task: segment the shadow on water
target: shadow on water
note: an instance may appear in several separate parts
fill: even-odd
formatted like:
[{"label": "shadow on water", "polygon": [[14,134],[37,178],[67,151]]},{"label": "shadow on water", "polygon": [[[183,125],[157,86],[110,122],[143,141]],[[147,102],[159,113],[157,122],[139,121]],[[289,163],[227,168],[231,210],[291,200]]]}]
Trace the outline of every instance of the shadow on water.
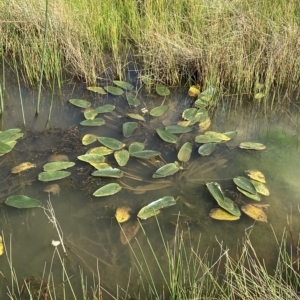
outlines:
[{"label": "shadow on water", "polygon": [[[125,226],[136,234],[131,243],[132,248],[142,260],[140,248],[149,260],[150,269],[159,286],[162,279],[148,243],[148,239],[157,255],[163,262],[165,253],[157,225],[158,220],[164,239],[171,245],[174,241],[175,223],[185,233],[189,227],[192,239],[197,240],[201,232],[201,251],[217,248],[220,241],[235,254],[237,242],[243,239],[247,230],[252,229],[251,237],[258,254],[271,269],[277,254],[277,246],[272,230],[280,238],[284,228],[288,226],[291,242],[295,243],[300,229],[300,216],[298,208],[300,193],[298,181],[300,165],[298,142],[298,113],[296,109],[285,110],[278,105],[266,116],[261,115],[259,106],[249,105],[236,111],[230,111],[230,102],[221,104],[212,118],[212,130],[221,132],[237,130],[238,134],[231,142],[219,145],[217,151],[208,157],[199,157],[194,140],[197,130],[180,136],[177,145],[166,144],[156,135],[155,129],[178,122],[183,110],[191,105],[192,99],[186,95],[186,90],[174,90],[163,104],[170,104],[170,109],[164,117],[154,118],[147,114],[131,138],[124,139],[122,132],[122,124],[127,121],[126,112],[140,112],[140,107],[150,109],[161,104],[163,99],[149,95],[142,95],[143,104],[135,109],[128,108],[125,98],[94,94],[77,84],[65,86],[62,95],[56,98],[50,122],[47,126],[50,92],[45,91],[40,115],[35,117],[35,104],[36,92],[24,89],[26,129],[21,125],[22,120],[19,102],[14,87],[7,85],[5,114],[1,118],[2,130],[21,126],[26,137],[18,142],[14,150],[0,159],[1,169],[0,191],[1,195],[1,227],[7,242],[12,233],[13,264],[19,277],[41,277],[45,263],[47,272],[54,251],[50,241],[58,239],[56,231],[49,222],[42,209],[18,210],[4,205],[5,199],[11,195],[22,194],[38,199],[46,206],[49,195],[43,191],[48,184],[38,181],[37,177],[50,155],[57,154],[67,155],[70,161],[76,162],[70,177],[56,182],[60,185],[60,192],[50,198],[63,232],[68,254],[67,262],[74,284],[79,281],[79,265],[89,277],[97,270],[97,260],[103,286],[114,295],[117,285],[126,288],[129,276],[133,289],[139,276],[134,255],[122,237],[122,231],[114,216],[116,208],[124,206],[131,208],[131,218]],[[127,166],[122,168],[125,176],[118,181],[123,187],[122,191],[113,196],[98,198],[92,196],[93,192],[105,183],[117,181],[92,177],[93,167],[76,158],[96,145],[83,146],[80,139],[87,133],[112,137],[123,141],[127,146],[134,141],[146,143],[146,148],[160,151],[165,162],[175,162],[180,146],[188,140],[195,145],[190,161],[184,165],[184,169],[173,176],[162,179],[152,179],[152,175],[159,166],[159,162],[131,158]],[[205,182],[218,181],[226,194],[240,206],[251,201],[240,195],[235,188],[231,178],[244,175],[246,169],[258,169],[264,173],[271,193],[271,197],[262,197],[262,203],[271,204],[267,211],[268,223],[256,223],[245,214],[236,222],[217,221],[209,218],[208,212],[217,205],[206,189]],[[107,125],[99,127],[84,127],[78,124],[84,119],[82,111],[67,102],[72,98],[83,98],[91,101],[93,107],[113,103],[117,110],[103,115]],[[136,220],[139,209],[151,202],[166,195],[172,195],[177,201],[176,205],[162,210],[158,216],[141,222],[146,235],[138,227]],[[263,142],[268,148],[264,151],[243,150],[237,147],[241,141]],[[25,161],[35,162],[37,167],[18,175],[10,173],[11,168]],[[52,269],[59,277],[60,263],[55,260]],[[111,154],[107,160],[112,166],[118,167]],[[1,266],[1,272],[7,277],[10,269]],[[1,295],[5,295],[4,282]]]}]

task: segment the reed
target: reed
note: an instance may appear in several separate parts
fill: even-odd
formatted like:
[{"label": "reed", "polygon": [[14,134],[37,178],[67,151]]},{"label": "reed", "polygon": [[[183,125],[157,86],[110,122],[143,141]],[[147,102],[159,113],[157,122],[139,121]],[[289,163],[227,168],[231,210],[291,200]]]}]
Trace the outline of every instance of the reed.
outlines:
[{"label": "reed", "polygon": [[[212,1],[180,0],[143,1],[129,0],[124,1],[112,0],[97,1],[93,0],[56,0],[49,2],[48,14],[45,14],[45,4],[38,0],[22,1],[18,0],[0,2],[0,31],[3,41],[4,56],[7,61],[15,58],[25,80],[31,84],[39,81],[42,67],[45,80],[49,82],[51,77],[61,78],[61,71],[67,72],[77,78],[82,78],[89,84],[93,84],[98,80],[105,78],[114,79],[124,76],[129,57],[139,64],[142,77],[149,77],[156,81],[177,84],[197,82],[203,87],[213,84],[223,88],[225,94],[237,93],[251,95],[255,92],[258,84],[264,84],[264,93],[274,89],[283,96],[296,89],[300,78],[299,68],[300,64],[299,31],[300,3],[296,0],[289,1],[279,0]],[[47,50],[43,52],[44,33],[47,25]]]}]

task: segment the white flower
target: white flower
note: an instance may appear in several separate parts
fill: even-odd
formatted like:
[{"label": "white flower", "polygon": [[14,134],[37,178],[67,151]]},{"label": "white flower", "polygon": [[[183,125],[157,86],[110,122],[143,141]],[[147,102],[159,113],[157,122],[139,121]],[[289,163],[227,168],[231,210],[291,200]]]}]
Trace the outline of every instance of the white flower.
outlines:
[{"label": "white flower", "polygon": [[52,243],[51,243],[54,247],[58,247],[56,246],[60,245],[60,241],[58,241],[52,240]]}]

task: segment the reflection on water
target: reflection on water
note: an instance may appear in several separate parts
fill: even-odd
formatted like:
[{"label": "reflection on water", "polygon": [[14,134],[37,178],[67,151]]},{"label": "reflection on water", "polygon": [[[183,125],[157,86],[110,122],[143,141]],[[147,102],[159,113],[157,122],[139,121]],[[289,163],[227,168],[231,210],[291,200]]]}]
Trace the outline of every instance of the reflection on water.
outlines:
[{"label": "reflection on water", "polygon": [[[171,245],[174,241],[175,223],[185,233],[189,227],[192,240],[197,241],[201,232],[201,250],[213,249],[220,241],[234,253],[237,247],[237,241],[242,240],[247,229],[254,225],[251,235],[253,244],[259,254],[271,268],[277,253],[277,247],[273,232],[280,238],[288,219],[289,230],[297,237],[300,227],[298,206],[300,194],[298,180],[300,167],[297,130],[298,122],[295,113],[283,114],[275,108],[268,118],[261,116],[255,106],[231,114],[226,106],[220,107],[214,116],[211,131],[237,131],[239,135],[227,144],[219,144],[216,152],[209,157],[199,157],[194,140],[197,131],[180,136],[178,145],[165,144],[157,136],[154,129],[177,123],[180,118],[181,112],[191,104],[191,99],[185,95],[186,91],[174,91],[174,96],[164,100],[164,104],[171,104],[171,109],[161,118],[152,118],[147,113],[145,123],[140,122],[139,127],[132,137],[124,139],[122,135],[122,125],[126,120],[126,112],[138,112],[140,108],[132,109],[127,107],[124,98],[95,95],[77,86],[72,92],[66,89],[62,98],[55,104],[50,123],[46,127],[49,105],[44,99],[43,114],[34,117],[34,102],[30,92],[25,93],[26,109],[25,116],[27,121],[24,139],[20,140],[14,150],[1,158],[1,182],[0,189],[2,202],[10,195],[22,194],[38,199],[45,205],[49,196],[63,232],[68,254],[66,261],[70,274],[74,275],[73,282],[79,282],[79,265],[89,277],[97,271],[97,261],[102,284],[109,292],[114,293],[118,284],[126,288],[129,278],[134,289],[139,275],[135,261],[144,257],[149,261],[149,268],[158,285],[163,281],[149,245],[149,240],[162,264],[166,263],[165,252],[157,222],[166,241]],[[48,273],[53,251],[52,240],[58,240],[57,233],[41,209],[19,210],[8,207],[2,204],[0,224],[7,242],[12,233],[13,264],[19,277],[41,277],[45,262]],[[267,214],[269,223],[256,223],[244,214],[237,222],[223,222],[210,219],[207,215],[211,209],[217,206],[205,187],[205,182],[218,180],[224,192],[240,206],[251,201],[240,195],[235,188],[231,178],[245,174],[246,169],[258,169],[264,173],[271,193],[271,197],[262,197],[262,203],[270,204]],[[150,161],[131,158],[127,166],[123,168],[125,176],[119,180],[100,179],[90,176],[94,168],[76,158],[96,145],[83,146],[80,139],[87,133],[113,137],[123,141],[127,146],[134,141],[146,143],[146,148],[161,151],[161,161]],[[54,195],[43,191],[49,183],[38,182],[37,176],[51,154],[63,154],[77,164],[71,170],[73,176],[56,182],[60,187],[60,192]],[[107,125],[99,127],[83,127],[77,124],[84,119],[83,112],[66,102],[71,98],[83,98],[93,101],[93,108],[107,103],[116,105],[117,111],[103,115]],[[152,175],[161,164],[175,162],[180,146],[188,140],[195,145],[190,162],[184,164],[183,169],[173,176],[162,179],[152,179]],[[162,210],[158,217],[141,221],[142,229],[136,225],[136,215],[140,208],[165,195],[172,195],[177,201],[176,205]],[[122,239],[122,229],[115,219],[115,209],[122,206],[131,207],[131,220],[122,225],[124,230],[137,231],[129,246]],[[20,126],[19,105],[10,98],[10,104],[2,118],[2,130]],[[122,191],[113,196],[98,199],[92,196],[93,192],[105,183],[118,181],[123,186]],[[268,148],[264,151],[249,151],[240,149],[236,146],[243,141],[263,142]],[[25,161],[35,162],[38,167],[18,175],[10,173],[11,168]],[[143,106],[149,110],[162,103],[161,98],[144,95]],[[59,260],[54,260],[52,269],[60,279],[61,271]],[[1,272],[8,277],[9,269],[1,264]],[[107,161],[116,167],[115,159],[110,154]]]}]

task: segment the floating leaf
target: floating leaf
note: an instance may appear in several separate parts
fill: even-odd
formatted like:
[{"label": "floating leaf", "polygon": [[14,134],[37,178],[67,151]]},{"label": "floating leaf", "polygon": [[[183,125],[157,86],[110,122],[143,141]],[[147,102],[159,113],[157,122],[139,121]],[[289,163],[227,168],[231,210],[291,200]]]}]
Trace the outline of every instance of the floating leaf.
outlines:
[{"label": "floating leaf", "polygon": [[178,139],[177,136],[166,130],[162,129],[158,129],[156,130],[157,134],[161,137],[160,138],[166,142],[171,143],[176,143]]},{"label": "floating leaf", "polygon": [[129,145],[129,150],[128,148],[130,155],[131,155],[136,152],[138,152],[142,151],[145,147],[146,146],[142,143],[137,142],[133,142],[133,143]]},{"label": "floating leaf", "polygon": [[93,176],[102,177],[117,178],[121,178],[123,177],[123,173],[120,169],[116,168],[109,168],[105,169],[101,169],[93,172],[92,174]]},{"label": "floating leaf", "polygon": [[169,107],[168,105],[161,105],[163,106],[159,106],[154,108],[150,111],[150,115],[154,117],[158,117],[163,115],[164,114],[168,111]]},{"label": "floating leaf", "polygon": [[36,164],[29,162],[24,162],[20,164],[11,169],[11,173],[15,174],[18,173],[22,172],[29,169],[36,168]]},{"label": "floating leaf", "polygon": [[32,208],[39,207],[41,206],[41,202],[38,200],[22,195],[14,195],[9,197],[8,197],[5,202],[6,205],[17,208]]},{"label": "floating leaf", "polygon": [[269,196],[270,194],[270,192],[266,185],[264,183],[254,180],[250,180],[251,182],[254,186],[257,192],[258,193],[265,196]]},{"label": "floating leaf", "polygon": [[110,168],[113,168],[110,165],[104,162],[90,162],[88,163],[96,169],[99,170]]},{"label": "floating leaf", "polygon": [[247,170],[245,171],[246,175],[247,175],[251,178],[262,183],[266,183],[265,177],[263,173],[257,170],[253,169],[254,170]]},{"label": "floating leaf", "polygon": [[119,150],[114,152],[114,156],[119,166],[121,166],[121,167],[126,165],[128,161],[130,156],[128,151],[124,149],[123,150]]},{"label": "floating leaf", "polygon": [[228,132],[227,132],[222,133],[228,137],[228,138],[233,139],[237,134],[237,132],[235,131],[230,131]]},{"label": "floating leaf", "polygon": [[140,106],[140,100],[137,98],[138,97],[130,94],[127,94],[126,97],[128,104],[132,106],[137,107],[139,104]]},{"label": "floating leaf", "polygon": [[258,100],[264,97],[266,95],[264,93],[258,92],[260,93],[256,93],[254,96],[254,99]]},{"label": "floating leaf", "polygon": [[211,183],[206,183],[206,185],[209,191],[216,201],[219,203],[223,202],[225,198],[223,194],[222,190],[219,184],[215,182],[209,182]]},{"label": "floating leaf", "polygon": [[18,128],[12,128],[14,129],[10,129],[0,132],[0,142],[6,143],[10,141],[14,141],[21,137],[23,137],[23,133],[20,133],[21,130]]},{"label": "floating leaf", "polygon": [[128,138],[129,137],[131,136],[133,132],[137,129],[138,125],[136,122],[127,122],[125,123],[124,123],[122,127],[123,129],[123,133],[124,137]]},{"label": "floating leaf", "polygon": [[98,113],[93,109],[89,108],[85,110],[84,113],[84,117],[88,120],[94,120]]},{"label": "floating leaf", "polygon": [[240,219],[240,216],[235,216],[233,215],[221,208],[215,208],[210,210],[209,216],[213,219],[220,220],[234,221]]},{"label": "floating leaf", "polygon": [[67,155],[59,154],[52,154],[54,155],[50,155],[48,158],[48,162],[55,161],[69,161],[69,159]]},{"label": "floating leaf", "polygon": [[224,201],[218,204],[221,206],[221,207],[233,215],[238,217],[242,214],[241,213],[239,209],[234,202],[230,199],[226,197],[224,197]]},{"label": "floating leaf", "polygon": [[231,139],[225,135],[221,133],[210,131],[208,131],[203,134],[204,135],[199,135],[195,137],[195,142],[200,143],[219,143],[223,141],[227,141]]},{"label": "floating leaf", "polygon": [[[137,216],[141,219],[146,219],[154,215],[153,214],[153,213],[165,207],[168,207],[176,204],[174,197],[170,196],[166,196],[164,197],[159,199],[151,203],[144,207],[138,212]],[[157,214],[156,212],[155,215]]]},{"label": "floating leaf", "polygon": [[91,106],[91,103],[89,101],[82,99],[70,99],[69,102],[74,105],[78,107],[85,108],[87,108]]},{"label": "floating leaf", "polygon": [[198,95],[200,92],[200,87],[197,83],[197,85],[194,85],[190,86],[189,90],[188,91],[188,95],[192,97],[198,96]]},{"label": "floating leaf", "polygon": [[108,104],[101,106],[94,109],[95,112],[100,113],[107,113],[112,112],[115,108],[115,106],[113,105]]},{"label": "floating leaf", "polygon": [[102,118],[96,118],[92,120],[85,120],[81,122],[80,121],[80,125],[85,126],[101,126],[105,124],[105,120]]},{"label": "floating leaf", "polygon": [[91,91],[101,94],[107,94],[106,91],[101,87],[91,86],[86,88],[90,91]]},{"label": "floating leaf", "polygon": [[233,179],[233,180],[236,185],[242,189],[252,194],[256,194],[256,190],[254,186],[248,178],[241,176],[239,176]]},{"label": "floating leaf", "polygon": [[249,198],[256,201],[261,201],[260,197],[258,193],[253,194],[248,192],[249,191],[244,190],[241,188],[237,186],[237,189],[243,194]]},{"label": "floating leaf", "polygon": [[115,183],[110,183],[96,190],[93,194],[96,197],[100,197],[107,196],[115,194],[121,190],[122,188],[119,184]]},{"label": "floating leaf", "polygon": [[130,90],[129,91],[133,89],[135,87],[132,84],[128,83],[129,82],[114,80],[116,81],[113,81],[114,84],[126,90]]},{"label": "floating leaf", "polygon": [[201,145],[198,150],[198,153],[203,156],[207,156],[214,152],[216,149],[217,144],[215,143],[208,143]]},{"label": "floating leaf", "polygon": [[192,144],[189,142],[185,142],[187,143],[183,144],[179,151],[177,156],[179,161],[186,162],[188,162],[191,156],[192,150]]},{"label": "floating leaf", "polygon": [[194,107],[199,108],[206,108],[208,106],[208,102],[204,100],[200,99],[197,99],[194,103]]},{"label": "floating leaf", "polygon": [[105,146],[113,150],[120,150],[124,145],[123,143],[115,139],[107,137],[98,137],[98,141],[104,145]]},{"label": "floating leaf", "polygon": [[143,151],[138,151],[131,153],[131,156],[138,158],[145,159],[149,159],[156,156],[160,155],[160,152],[152,150],[141,150]]},{"label": "floating leaf", "polygon": [[43,167],[44,171],[55,171],[69,168],[75,165],[75,163],[73,162],[48,162],[50,163],[46,163]]},{"label": "floating leaf", "polygon": [[[114,150],[108,148],[103,146],[99,147],[91,148],[92,149],[88,150],[86,154],[98,154],[102,156],[105,156],[110,154],[114,152]],[[98,140],[98,137],[97,138]]]},{"label": "floating leaf", "polygon": [[126,223],[123,225],[122,224],[122,228],[120,232],[120,240],[123,245],[127,244],[137,233],[140,227],[140,223],[138,221],[134,220]]},{"label": "floating leaf", "polygon": [[105,161],[105,157],[102,155],[98,154],[94,154],[88,153],[90,154],[86,154],[78,156],[77,158],[82,161],[90,163],[93,162],[103,162]]},{"label": "floating leaf", "polygon": [[267,147],[266,146],[260,143],[248,142],[244,142],[240,143],[239,147],[243,149],[256,150],[263,150]]},{"label": "floating leaf", "polygon": [[203,132],[205,131],[210,127],[211,123],[211,120],[208,116],[206,120],[199,123],[199,132]]},{"label": "floating leaf", "polygon": [[182,118],[189,121],[193,119],[195,118],[193,117],[195,117],[197,113],[197,109],[195,108],[187,108],[189,109],[185,109],[182,114]]},{"label": "floating leaf", "polygon": [[209,118],[208,116],[208,112],[204,109],[198,109],[196,114],[193,118],[189,120],[189,126],[196,124],[197,122],[201,122],[205,121]]},{"label": "floating leaf", "polygon": [[215,93],[216,89],[213,87],[209,87],[198,95],[198,99],[200,99],[208,102],[211,101]]},{"label": "floating leaf", "polygon": [[144,117],[138,114],[129,113],[128,115],[127,113],[127,117],[134,119],[140,120],[141,121],[145,121]]},{"label": "floating leaf", "polygon": [[12,147],[6,143],[0,142],[0,153],[4,154],[9,152],[11,151],[13,147]]},{"label": "floating leaf", "polygon": [[156,87],[156,91],[158,95],[162,96],[166,96],[170,94],[170,91],[165,85],[161,84],[157,84]]},{"label": "floating leaf", "polygon": [[153,175],[152,178],[161,178],[173,175],[174,174],[179,171],[180,168],[178,167],[176,163],[171,163],[167,164],[158,169]]},{"label": "floating leaf", "polygon": [[118,207],[116,210],[115,214],[116,220],[120,223],[126,222],[130,218],[130,214],[131,208],[129,207]]},{"label": "floating leaf", "polygon": [[56,196],[57,195],[59,195],[60,191],[60,186],[57,184],[51,184],[49,185],[42,191],[46,192],[51,193]]},{"label": "floating leaf", "polygon": [[82,144],[85,145],[85,146],[90,144],[96,141],[97,141],[98,138],[99,137],[93,134],[87,134],[83,136],[82,140]]},{"label": "floating leaf", "polygon": [[186,127],[177,125],[168,125],[170,126],[166,126],[165,129],[169,132],[173,133],[174,134],[186,133],[191,131],[194,129],[190,127]]},{"label": "floating leaf", "polygon": [[121,88],[112,86],[105,86],[104,89],[109,93],[116,96],[122,95],[124,92]]},{"label": "floating leaf", "polygon": [[44,182],[56,180],[62,179],[69,176],[71,173],[67,171],[53,171],[49,172],[43,172],[39,173],[38,178],[40,181],[44,181]]},{"label": "floating leaf", "polygon": [[241,208],[243,212],[253,219],[257,221],[266,222],[267,222],[267,216],[262,208],[260,208],[250,204],[245,204],[247,205],[243,205]]},{"label": "floating leaf", "polygon": [[190,121],[183,120],[185,121],[181,121],[177,123],[177,125],[182,127],[186,127],[190,125]]}]

